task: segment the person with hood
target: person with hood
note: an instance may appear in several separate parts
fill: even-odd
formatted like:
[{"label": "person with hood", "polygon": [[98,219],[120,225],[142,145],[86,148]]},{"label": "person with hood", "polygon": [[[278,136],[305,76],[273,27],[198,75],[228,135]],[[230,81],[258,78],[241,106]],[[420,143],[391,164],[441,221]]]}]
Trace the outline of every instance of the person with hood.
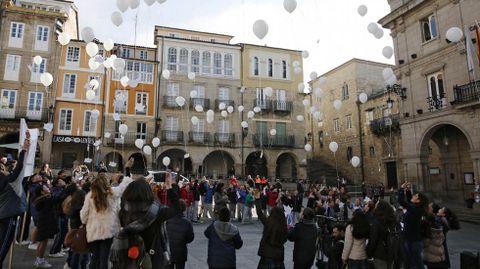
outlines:
[{"label": "person with hood", "polygon": [[294,242],[293,258],[294,264],[294,269],[300,269],[311,268],[314,262],[316,252],[317,226],[316,222],[314,220],[314,211],[310,208],[305,208],[300,215],[300,222],[290,229],[288,233],[288,240]]},{"label": "person with hood", "polygon": [[192,223],[183,215],[186,210],[186,205],[184,201],[180,200],[179,203],[180,212],[174,217],[168,220],[166,227],[169,240],[169,244],[171,252],[171,263],[165,267],[168,269],[184,269],[187,259],[188,255],[188,251],[187,244],[191,243],[194,239],[194,233]]},{"label": "person with hood", "polygon": [[238,228],[230,222],[230,212],[228,208],[224,207],[218,211],[218,220],[213,222],[204,232],[204,234],[208,239],[208,255],[207,262],[210,269],[236,269],[236,257],[235,250],[241,248],[243,244]]}]

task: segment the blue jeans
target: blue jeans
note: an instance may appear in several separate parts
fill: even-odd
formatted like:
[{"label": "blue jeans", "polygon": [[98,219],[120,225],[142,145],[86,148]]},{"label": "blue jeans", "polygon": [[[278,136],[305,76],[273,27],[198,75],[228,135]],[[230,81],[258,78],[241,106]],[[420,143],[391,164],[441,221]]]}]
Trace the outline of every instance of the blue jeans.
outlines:
[{"label": "blue jeans", "polygon": [[368,269],[367,265],[367,261],[365,260],[348,260],[348,269]]},{"label": "blue jeans", "polygon": [[423,247],[423,243],[422,241],[410,242],[406,241],[404,245],[405,251],[405,268],[412,269],[412,268],[419,269],[425,269],[422,256]]},{"label": "blue jeans", "polygon": [[50,250],[50,254],[53,254],[61,252],[63,243],[66,235],[68,231],[68,219],[64,216],[59,216],[57,221],[58,225],[58,229],[59,231],[55,236],[53,244]]},{"label": "blue jeans", "polygon": [[108,269],[109,257],[110,249],[113,239],[111,238],[109,239],[101,240],[97,240],[90,243],[89,242],[89,247],[92,254],[92,257],[89,268],[92,269]]},{"label": "blue jeans", "polygon": [[69,255],[67,259],[67,263],[71,269],[86,269],[89,259],[89,254],[80,254],[75,252],[69,251]]},{"label": "blue jeans", "polygon": [[0,268],[2,268],[4,260],[8,253],[10,249],[11,243],[13,242],[16,224],[17,224],[17,218],[18,217],[14,216],[13,217],[9,217],[4,219],[0,219]]}]

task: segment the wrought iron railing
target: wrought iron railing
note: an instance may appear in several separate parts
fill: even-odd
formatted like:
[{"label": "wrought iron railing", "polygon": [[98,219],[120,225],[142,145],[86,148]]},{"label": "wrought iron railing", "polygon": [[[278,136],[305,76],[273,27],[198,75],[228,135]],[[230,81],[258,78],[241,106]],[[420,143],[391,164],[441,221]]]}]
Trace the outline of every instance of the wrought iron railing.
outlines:
[{"label": "wrought iron railing", "polygon": [[261,111],[271,111],[272,109],[272,102],[271,100],[261,99],[254,99],[253,103],[254,107],[259,107],[263,110]]},{"label": "wrought iron railing", "polygon": [[370,130],[376,135],[383,135],[387,134],[391,132],[396,132],[400,130],[399,117],[398,113],[390,116],[384,117],[370,121]]},{"label": "wrought iron railing", "polygon": [[35,109],[35,107],[25,106],[19,106],[11,107],[5,106],[0,108],[0,119],[8,119],[17,120],[23,118],[27,119],[30,121],[43,121],[45,122],[48,121],[49,108]]},{"label": "wrought iron railing", "polygon": [[110,133],[112,135],[108,138],[106,138],[106,143],[109,145],[119,144],[120,145],[131,146],[135,145],[135,140],[140,139],[144,140],[144,144],[146,144],[150,142],[153,138],[154,137],[153,133],[144,133],[128,132],[124,135],[122,135],[118,132],[112,131],[108,131],[107,129],[106,133]]},{"label": "wrought iron railing", "polygon": [[220,110],[219,107],[221,103],[225,104],[225,108],[228,108],[230,106],[234,106],[235,104],[234,100],[226,100],[216,99],[215,102],[215,110]]},{"label": "wrought iron railing", "polygon": [[163,144],[182,144],[184,141],[184,135],[183,131],[173,131],[166,130],[162,131],[162,136],[161,140]]},{"label": "wrought iron railing", "polygon": [[208,144],[210,140],[210,133],[206,132],[189,132],[189,143],[191,144],[204,145],[208,145]]},{"label": "wrought iron railing", "polygon": [[480,80],[476,81],[473,81],[467,84],[462,85],[458,86],[458,85],[454,86],[454,99],[455,97],[454,103],[457,104],[466,104],[472,102],[476,102],[480,101]]},{"label": "wrought iron railing", "polygon": [[166,108],[179,108],[179,106],[176,101],[177,96],[163,96],[163,107]]},{"label": "wrought iron railing", "polygon": [[273,106],[274,112],[285,113],[289,113],[292,111],[293,107],[293,102],[289,101],[281,101],[275,100],[277,101],[273,101]]},{"label": "wrought iron railing", "polygon": [[446,108],[447,105],[446,98],[430,97],[428,97],[427,100],[428,108],[430,112],[443,109]]},{"label": "wrought iron railing", "polygon": [[261,146],[282,147],[294,147],[295,145],[295,138],[292,134],[292,136],[286,136],[288,135],[282,136],[277,135],[275,136],[271,136],[267,134],[257,134],[253,135],[253,142],[256,147]]},{"label": "wrought iron railing", "polygon": [[231,133],[215,133],[214,136],[214,145],[216,146],[220,146],[233,147],[235,144],[235,134]]},{"label": "wrought iron railing", "polygon": [[203,107],[204,111],[210,109],[210,100],[205,98],[191,98],[190,101],[190,106],[191,108],[195,108],[195,106],[199,105]]}]

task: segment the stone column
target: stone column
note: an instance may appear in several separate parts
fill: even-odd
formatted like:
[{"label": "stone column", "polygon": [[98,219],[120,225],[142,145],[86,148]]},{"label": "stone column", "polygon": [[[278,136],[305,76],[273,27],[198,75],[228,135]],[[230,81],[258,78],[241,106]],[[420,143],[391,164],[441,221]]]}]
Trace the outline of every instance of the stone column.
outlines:
[{"label": "stone column", "polygon": [[276,173],[276,165],[267,165],[268,173],[268,178],[270,178],[275,179]]}]

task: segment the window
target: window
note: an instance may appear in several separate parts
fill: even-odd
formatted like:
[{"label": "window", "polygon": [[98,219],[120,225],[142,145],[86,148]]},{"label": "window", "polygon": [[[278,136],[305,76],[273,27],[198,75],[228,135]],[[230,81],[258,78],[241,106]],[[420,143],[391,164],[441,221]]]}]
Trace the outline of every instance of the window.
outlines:
[{"label": "window", "polygon": [[75,94],[76,84],[76,78],[77,78],[76,74],[65,74],[64,77],[63,87],[63,91],[62,96],[64,97],[68,97],[73,98]]},{"label": "window", "polygon": [[168,51],[168,62],[167,69],[171,71],[176,71],[177,69],[177,49],[175,48],[169,48]]},{"label": "window", "polygon": [[351,146],[347,147],[347,161],[351,162],[349,161],[352,159],[353,155],[353,150]]},{"label": "window", "polygon": [[209,42],[215,43],[216,41],[217,40],[213,38],[209,40],[211,41]]},{"label": "window", "polygon": [[62,109],[60,110],[59,131],[62,131],[71,133],[72,128],[72,124],[73,110],[71,109]]},{"label": "window", "polygon": [[170,32],[169,37],[174,37],[175,39],[176,35],[175,33],[171,33]]},{"label": "window", "polygon": [[352,115],[347,115],[346,118],[346,129],[352,129]]},{"label": "window", "polygon": [[68,47],[67,53],[67,57],[66,61],[69,62],[73,63],[77,63],[79,62],[79,58],[80,48],[76,47]]},{"label": "window", "polygon": [[136,139],[139,139],[146,140],[147,132],[146,127],[147,129],[147,126],[145,122],[137,122],[137,128],[136,135]]},{"label": "window", "polygon": [[36,40],[39,41],[47,42],[48,40],[49,27],[45,26],[38,26],[37,29],[37,35]]},{"label": "window", "polygon": [[256,106],[260,106],[261,108],[265,108],[267,105],[268,98],[265,92],[264,88],[257,88],[256,91]]},{"label": "window", "polygon": [[375,147],[374,146],[370,146],[369,149],[369,153],[371,157],[374,157],[375,155]]},{"label": "window", "polygon": [[321,148],[323,148],[324,144],[324,133],[325,132],[321,131],[319,133],[319,143]]},{"label": "window", "polygon": [[94,88],[95,94],[95,99],[99,100],[98,99],[100,98],[100,94],[101,82],[100,76],[94,76],[90,75],[88,79],[88,83],[89,82],[94,79],[98,81],[99,85],[100,86],[95,89]]},{"label": "window", "polygon": [[259,61],[258,57],[254,57],[253,62],[253,75],[258,76],[259,74]]},{"label": "window", "polygon": [[[201,99],[205,98],[205,87],[204,85],[196,84],[193,87],[193,91],[196,91],[197,93],[197,97],[195,98],[199,98]],[[199,104],[203,106],[203,102],[199,103]],[[194,105],[196,105],[195,103]]]},{"label": "window", "polygon": [[148,58],[148,56],[147,51],[143,50],[141,50],[140,53],[140,59],[145,60],[149,59]]},{"label": "window", "polygon": [[342,100],[346,100],[349,99],[349,88],[347,83],[346,85],[345,81],[342,87]]},{"label": "window", "polygon": [[199,74],[200,70],[200,52],[197,50],[193,50],[191,53],[191,72],[193,72],[197,74]]},{"label": "window", "polygon": [[92,116],[92,112],[88,110],[86,112],[85,110],[84,127],[84,133],[96,133],[96,129],[97,119],[93,117]]},{"label": "window", "polygon": [[214,53],[214,59],[213,57],[214,65],[214,74],[219,75],[223,74],[222,73],[222,55],[219,53]]},{"label": "window", "polygon": [[[286,123],[277,122],[275,128],[277,132],[276,134],[277,138],[286,139],[287,133],[286,127]],[[282,142],[287,142],[286,140]]]},{"label": "window", "polygon": [[224,57],[224,75],[227,76],[232,76],[233,72],[232,54],[225,54]]},{"label": "window", "polygon": [[284,59],[282,62],[282,78],[286,79],[287,77],[287,63]]},{"label": "window", "polygon": [[5,110],[14,110],[16,105],[16,95],[17,91],[15,90],[2,89],[2,95],[1,104],[2,114],[5,113]]},{"label": "window", "polygon": [[268,134],[267,129],[267,122],[263,121],[257,121],[257,126],[256,124],[257,130],[257,134],[265,136]]},{"label": "window", "polygon": [[202,57],[202,73],[206,74],[210,74],[211,72],[211,53],[206,51],[207,52],[203,52]]},{"label": "window", "polygon": [[166,118],[165,125],[165,130],[170,131],[177,131],[178,129],[178,118],[169,116],[169,117]]},{"label": "window", "polygon": [[193,141],[197,142],[201,142],[201,143],[205,141],[205,120],[203,119],[199,119],[197,124],[195,125],[192,124],[193,140]]},{"label": "window", "polygon": [[179,95],[179,91],[180,87],[179,83],[173,82],[169,82],[167,85],[167,96],[177,97]]},{"label": "window", "polygon": [[126,63],[126,67],[124,71],[120,72],[114,71],[113,74],[112,79],[117,81],[121,79],[124,75],[130,78],[138,81],[142,83],[152,84],[154,75],[154,67],[152,63],[141,62],[137,61],[127,60]]},{"label": "window", "polygon": [[441,72],[433,74],[427,76],[428,80],[429,93],[429,97],[436,100],[440,100],[445,97],[444,85],[443,80],[443,75]]},{"label": "window", "polygon": [[230,90],[229,88],[225,87],[220,87],[218,93],[218,99],[222,101],[225,101],[230,100],[229,94]]},{"label": "window", "polygon": [[334,120],[334,131],[336,132],[340,132],[340,126],[339,119],[337,118],[335,119]]},{"label": "window", "polygon": [[122,48],[121,51],[121,58],[128,59],[126,58],[130,58],[130,49],[126,48]]},{"label": "window", "polygon": [[137,115],[146,115],[147,113],[148,97],[148,93],[142,92],[140,92],[136,94],[136,108],[138,104],[139,105],[143,105],[143,110],[144,111],[135,109]]},{"label": "window", "polygon": [[436,25],[436,16],[432,15],[429,16],[421,20],[421,24],[423,37],[423,41],[426,42],[433,39],[437,38],[438,35]]},{"label": "window", "polygon": [[42,108],[43,102],[43,93],[41,92],[29,92],[28,97],[28,110],[29,112],[32,111],[40,112]]},{"label": "window", "polygon": [[179,63],[179,69],[178,71],[183,73],[187,73],[188,71],[188,65],[189,53],[187,49],[182,49],[180,50]]},{"label": "window", "polygon": [[229,141],[230,126],[230,122],[227,120],[220,120],[218,123],[218,139],[219,141],[224,143]]},{"label": "window", "polygon": [[273,61],[272,59],[268,59],[268,75],[269,77],[273,77]]},{"label": "window", "polygon": [[[117,105],[115,105],[114,110],[115,108],[115,113],[125,114],[127,111],[128,93],[128,91],[124,90],[116,90],[115,93],[115,97]],[[122,101],[117,101],[121,99]],[[118,98],[121,97],[123,98]]]},{"label": "window", "polygon": [[45,73],[46,69],[46,59],[42,59],[42,61],[40,65],[36,65],[36,64],[32,62],[31,71],[31,82],[40,83],[40,78],[41,74]]},{"label": "window", "polygon": [[24,23],[15,22],[11,22],[10,35],[9,42],[9,46],[12,47],[21,48],[23,45],[23,37],[24,33],[25,25]]},{"label": "window", "polygon": [[6,60],[6,64],[4,76],[4,80],[18,81],[21,61],[21,56],[17,55],[11,55],[7,54]]}]

